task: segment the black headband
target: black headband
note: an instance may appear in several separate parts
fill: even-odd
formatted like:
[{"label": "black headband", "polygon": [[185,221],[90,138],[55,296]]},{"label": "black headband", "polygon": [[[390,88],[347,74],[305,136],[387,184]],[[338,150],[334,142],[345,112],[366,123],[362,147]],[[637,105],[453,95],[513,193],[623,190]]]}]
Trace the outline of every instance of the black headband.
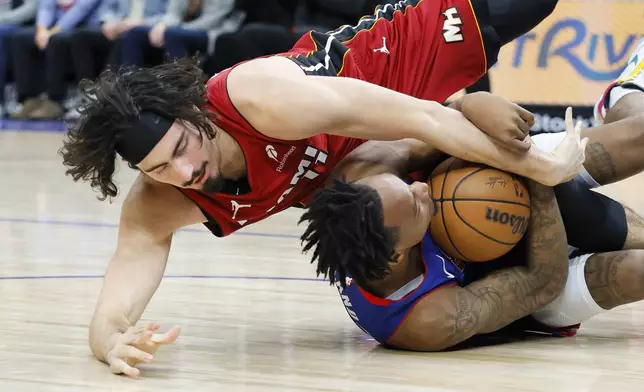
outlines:
[{"label": "black headband", "polygon": [[127,161],[135,165],[141,162],[152,150],[168,131],[174,122],[174,120],[153,112],[141,112],[137,120],[130,129],[120,135],[119,140],[116,145],[116,152],[120,155]]}]

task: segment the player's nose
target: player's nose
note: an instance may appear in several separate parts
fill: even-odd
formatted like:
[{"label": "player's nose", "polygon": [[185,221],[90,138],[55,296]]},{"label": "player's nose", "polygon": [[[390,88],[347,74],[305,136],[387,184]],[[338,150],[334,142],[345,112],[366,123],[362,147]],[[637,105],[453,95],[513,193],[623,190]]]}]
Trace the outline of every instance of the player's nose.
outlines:
[{"label": "player's nose", "polygon": [[415,196],[419,198],[423,201],[429,200],[429,187],[427,183],[423,182],[416,182],[412,184],[412,191],[417,195]]},{"label": "player's nose", "polygon": [[416,195],[416,197],[423,201],[425,201],[429,200],[429,185],[426,184],[428,183],[422,182],[414,182],[411,186],[412,190]]},{"label": "player's nose", "polygon": [[187,182],[191,180],[193,176],[194,169],[192,164],[185,159],[181,158],[177,158],[173,160],[172,164],[176,172],[179,176],[180,182]]}]

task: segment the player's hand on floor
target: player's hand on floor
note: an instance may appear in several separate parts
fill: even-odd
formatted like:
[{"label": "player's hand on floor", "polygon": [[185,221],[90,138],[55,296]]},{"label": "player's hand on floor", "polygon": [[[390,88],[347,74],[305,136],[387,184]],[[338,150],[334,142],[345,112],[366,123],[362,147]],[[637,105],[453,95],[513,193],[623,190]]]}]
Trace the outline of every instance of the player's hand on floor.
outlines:
[{"label": "player's hand on floor", "polygon": [[131,327],[124,333],[118,336],[113,348],[107,354],[106,359],[111,371],[116,374],[123,374],[134,378],[139,376],[140,372],[135,366],[141,362],[148,363],[153,361],[154,357],[153,355],[161,345],[165,345],[173,343],[180,334],[180,329],[177,325],[163,334],[153,333],[161,327],[155,323],[150,323],[146,326],[142,327]]},{"label": "player's hand on floor", "polygon": [[567,107],[565,115],[566,135],[553,152],[556,164],[556,169],[553,173],[553,185],[566,182],[572,179],[582,171],[585,158],[585,149],[588,142],[588,138],[580,139],[582,122],[573,123],[572,107]]},{"label": "player's hand on floor", "polygon": [[464,116],[478,128],[496,140],[503,146],[516,152],[522,153],[528,151],[532,144],[528,136],[531,129],[535,122],[533,114],[515,103],[511,102],[500,96],[484,92],[478,92],[466,95],[462,100],[461,111]]}]

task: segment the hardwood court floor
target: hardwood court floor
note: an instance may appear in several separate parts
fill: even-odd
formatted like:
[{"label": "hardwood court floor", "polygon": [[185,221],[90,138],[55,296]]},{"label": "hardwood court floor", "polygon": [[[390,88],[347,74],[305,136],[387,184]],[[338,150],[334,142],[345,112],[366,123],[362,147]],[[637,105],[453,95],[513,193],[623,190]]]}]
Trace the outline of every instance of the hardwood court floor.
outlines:
[{"label": "hardwood court floor", "polygon": [[[101,276],[115,246],[120,199],[113,203],[99,202],[87,184],[76,184],[65,176],[60,157],[56,155],[62,136],[56,133],[0,132],[0,317],[0,391],[279,391],[304,390],[365,391],[559,391],[572,392],[641,391],[644,380],[644,342],[641,330],[644,323],[644,305],[639,304],[612,311],[585,323],[576,338],[532,341],[440,354],[417,354],[385,350],[366,337],[348,318],[333,287],[314,279],[314,269],[300,252],[297,223],[298,211],[288,211],[223,240],[214,238],[198,225],[176,235],[164,280],[143,318],[160,322],[165,330],[176,323],[184,329],[175,344],[159,351],[154,364],[143,366],[142,377],[138,381],[112,375],[106,366],[93,359],[87,344],[87,328],[101,284]],[[644,207],[641,201],[644,176],[604,190],[641,211]],[[134,172],[125,168],[119,178],[125,187],[132,181]]]}]

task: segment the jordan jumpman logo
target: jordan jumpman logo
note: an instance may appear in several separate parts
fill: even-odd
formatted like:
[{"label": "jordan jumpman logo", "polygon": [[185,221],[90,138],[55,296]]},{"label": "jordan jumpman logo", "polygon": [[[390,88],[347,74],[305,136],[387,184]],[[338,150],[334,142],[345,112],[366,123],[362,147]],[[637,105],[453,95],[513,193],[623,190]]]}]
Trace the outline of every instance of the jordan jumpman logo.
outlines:
[{"label": "jordan jumpman logo", "polygon": [[386,54],[390,54],[389,50],[387,49],[386,42],[386,37],[382,37],[383,39],[383,45],[381,48],[377,49],[373,49],[374,52],[380,52]]}]

